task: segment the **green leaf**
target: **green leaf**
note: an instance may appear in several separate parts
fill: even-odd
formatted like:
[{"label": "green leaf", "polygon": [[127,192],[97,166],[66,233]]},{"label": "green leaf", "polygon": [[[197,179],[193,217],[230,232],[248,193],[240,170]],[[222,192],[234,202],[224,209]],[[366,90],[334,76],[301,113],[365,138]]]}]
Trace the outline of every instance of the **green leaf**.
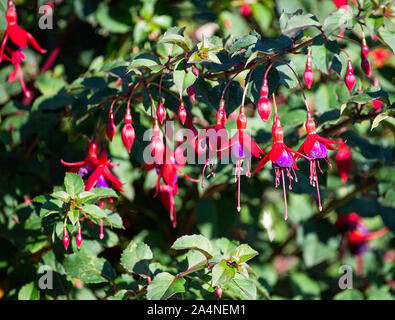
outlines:
[{"label": "green leaf", "polygon": [[164,300],[169,298],[177,293],[184,293],[185,289],[184,285],[186,280],[182,278],[178,278],[166,272],[162,272],[155,277],[151,283],[147,288],[147,300]]},{"label": "green leaf", "polygon": [[364,298],[361,292],[355,289],[347,289],[343,291],[342,291],[334,296],[333,299],[336,300],[364,300]]},{"label": "green leaf", "polygon": [[229,49],[229,54],[232,55],[240,50],[248,47],[254,44],[258,41],[258,38],[252,35],[246,35],[244,36],[239,38],[235,40],[235,41],[231,46]]},{"label": "green leaf", "polygon": [[149,268],[149,264],[151,261],[153,256],[150,247],[144,243],[137,243],[132,240],[129,244],[127,248],[123,252],[121,258],[121,264],[126,270],[130,272],[135,273],[146,276],[150,276]]},{"label": "green leaf", "polygon": [[34,282],[30,282],[22,287],[19,291],[18,296],[18,300],[39,300],[40,295],[39,292],[38,287],[37,289]]},{"label": "green leaf", "polygon": [[188,236],[183,236],[176,240],[173,244],[171,248],[177,250],[192,249],[197,250],[204,254],[207,258],[211,258],[213,256],[212,251],[212,246],[209,240],[203,236],[201,235],[186,235]]},{"label": "green leaf", "polygon": [[183,59],[177,63],[174,69],[173,76],[174,83],[177,88],[181,94],[191,85],[195,82],[196,78],[197,78],[195,74],[193,73],[191,68],[188,69],[188,73],[186,70],[186,63],[185,59]]},{"label": "green leaf", "polygon": [[340,29],[353,27],[352,26],[352,18],[353,18],[351,10],[339,9],[333,13],[328,16],[324,21],[323,27],[325,35],[329,36],[331,34],[335,31]]},{"label": "green leaf", "polygon": [[63,201],[58,199],[52,199],[44,203],[40,210],[40,217],[43,218],[55,213],[58,213],[63,211]]},{"label": "green leaf", "polygon": [[249,278],[246,278],[237,273],[231,282],[228,283],[222,286],[222,289],[228,292],[233,296],[234,296],[243,300],[256,300],[257,298],[257,288],[253,280]]},{"label": "green leaf", "polygon": [[99,206],[91,204],[87,204],[82,207],[81,210],[87,214],[92,216],[95,218],[107,218],[107,216],[104,210],[99,207]]},{"label": "green leaf", "polygon": [[68,202],[70,200],[70,196],[67,192],[63,191],[56,191],[51,194],[51,196],[57,199],[61,200],[65,202]]},{"label": "green leaf", "polygon": [[372,130],[378,126],[380,122],[392,116],[392,118],[395,114],[395,110],[393,110],[391,109],[377,115],[374,119],[372,124],[371,129]]},{"label": "green leaf", "polygon": [[158,68],[162,68],[162,67],[159,60],[157,56],[150,53],[143,53],[139,55],[131,62],[129,66],[130,70],[132,70],[142,68],[146,68],[148,69],[155,70]]},{"label": "green leaf", "polygon": [[291,274],[292,285],[296,294],[298,295],[300,294],[308,298],[311,298],[319,295],[320,293],[320,289],[317,283],[306,275],[302,273],[296,272]]},{"label": "green leaf", "polygon": [[222,261],[214,266],[212,270],[212,287],[221,286],[229,282],[234,278],[237,271],[236,267],[233,266],[229,264],[226,260],[222,260]]},{"label": "green leaf", "polygon": [[388,19],[388,21],[386,18],[386,22],[379,30],[379,37],[390,47],[394,54],[395,52],[395,39],[394,35],[395,31],[395,27],[394,27],[392,22]]},{"label": "green leaf", "polygon": [[84,183],[82,179],[78,174],[74,173],[67,172],[65,176],[64,183],[66,191],[71,197],[72,199],[76,198],[77,195],[83,191],[84,191]]},{"label": "green leaf", "polygon": [[233,259],[239,264],[247,261],[258,255],[258,252],[251,248],[249,245],[245,244],[242,244],[236,248],[232,254],[231,257]]},{"label": "green leaf", "polygon": [[86,283],[100,283],[104,282],[113,281],[115,274],[110,264],[106,259],[90,256],[83,252],[73,254],[69,255],[65,260],[64,265],[66,272],[70,277],[79,279]]},{"label": "green leaf", "polygon": [[[116,192],[113,189],[109,188],[101,187],[97,187],[99,188],[93,188],[90,192],[89,199],[95,199],[100,198],[98,199],[105,198],[118,198],[118,196]],[[82,192],[82,196],[85,197],[89,197],[87,196],[89,195],[84,192]],[[77,196],[81,199],[80,196],[81,194]]]},{"label": "green leaf", "polygon": [[100,25],[106,30],[113,33],[119,33],[121,34],[126,33],[131,30],[131,25],[129,25],[125,23],[115,19],[114,17],[110,15],[110,9],[108,4],[104,2],[101,2],[96,12],[96,18]]},{"label": "green leaf", "polygon": [[315,16],[311,14],[303,14],[302,15],[303,11],[299,9],[295,13],[291,14],[283,12],[280,18],[280,23],[281,29],[283,34],[291,38],[296,37],[301,31],[305,29],[313,26],[320,27],[320,23],[317,20]]},{"label": "green leaf", "polygon": [[167,30],[163,36],[159,39],[158,43],[169,43],[174,44],[180,47],[185,51],[189,51],[190,47],[186,39],[183,34],[185,29],[185,27],[181,28],[177,27],[172,27]]}]

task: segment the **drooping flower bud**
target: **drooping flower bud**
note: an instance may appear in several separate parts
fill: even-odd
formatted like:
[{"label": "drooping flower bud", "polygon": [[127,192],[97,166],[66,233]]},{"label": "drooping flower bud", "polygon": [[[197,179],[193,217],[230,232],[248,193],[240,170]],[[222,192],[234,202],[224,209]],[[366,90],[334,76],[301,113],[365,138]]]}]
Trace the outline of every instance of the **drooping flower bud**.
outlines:
[{"label": "drooping flower bud", "polygon": [[124,117],[125,124],[122,130],[122,139],[124,144],[128,151],[129,152],[130,152],[135,138],[135,133],[134,129],[132,125],[132,118],[131,114],[130,109],[128,106]]},{"label": "drooping flower bud", "polygon": [[361,67],[366,76],[369,77],[371,76],[371,67],[369,62],[366,57],[365,59],[364,56],[361,61]]},{"label": "drooping flower bud", "polygon": [[353,71],[353,67],[350,59],[348,59],[347,72],[346,71],[345,82],[347,87],[350,93],[352,92],[354,86],[356,81]]},{"label": "drooping flower bud", "polygon": [[216,293],[219,299],[221,299],[222,295],[222,289],[219,285],[217,288],[216,286]]},{"label": "drooping flower bud", "polygon": [[109,111],[108,120],[106,128],[106,134],[109,140],[112,141],[115,135],[116,131],[116,126],[114,122],[113,105],[114,104],[112,104]]},{"label": "drooping flower bud", "polygon": [[308,89],[310,89],[314,79],[314,73],[312,69],[312,61],[310,51],[310,49],[307,56],[306,67],[306,69],[304,75],[304,81]]},{"label": "drooping flower bud", "polygon": [[78,225],[78,229],[76,238],[76,242],[78,250],[80,250],[81,245],[83,240],[81,231],[81,227],[82,226]]},{"label": "drooping flower bud", "polygon": [[258,102],[257,107],[258,112],[263,121],[266,122],[270,117],[272,109],[272,104],[268,98],[266,97],[261,97]]},{"label": "drooping flower bud", "polygon": [[186,120],[187,115],[184,103],[183,102],[182,100],[179,106],[178,113],[178,117],[182,124],[184,125]]},{"label": "drooping flower bud", "polygon": [[240,13],[243,17],[247,18],[252,14],[252,10],[250,5],[247,3],[243,3],[240,8]]},{"label": "drooping flower bud", "polygon": [[195,103],[196,101],[196,93],[195,89],[193,85],[189,86],[187,89],[187,93],[189,97],[192,101],[193,102]]},{"label": "drooping flower bud", "polygon": [[161,124],[162,124],[165,118],[166,114],[166,112],[162,101],[159,101],[157,111],[157,116]]},{"label": "drooping flower bud", "polygon": [[65,225],[64,229],[62,241],[66,252],[68,249],[68,247],[70,242],[70,238],[69,238],[66,226]]}]

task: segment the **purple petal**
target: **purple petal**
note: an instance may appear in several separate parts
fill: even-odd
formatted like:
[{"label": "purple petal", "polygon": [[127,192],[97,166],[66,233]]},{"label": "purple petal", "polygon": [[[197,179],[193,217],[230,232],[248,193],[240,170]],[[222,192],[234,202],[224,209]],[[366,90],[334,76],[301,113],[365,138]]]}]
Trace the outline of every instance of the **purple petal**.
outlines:
[{"label": "purple petal", "polygon": [[291,154],[288,151],[284,150],[283,151],[281,155],[277,161],[273,164],[274,166],[283,167],[293,167],[293,158]]},{"label": "purple petal", "polygon": [[328,151],[326,147],[321,142],[317,141],[316,141],[313,147],[311,152],[307,155],[310,157],[316,158],[321,159],[319,158],[324,158],[328,157]]}]

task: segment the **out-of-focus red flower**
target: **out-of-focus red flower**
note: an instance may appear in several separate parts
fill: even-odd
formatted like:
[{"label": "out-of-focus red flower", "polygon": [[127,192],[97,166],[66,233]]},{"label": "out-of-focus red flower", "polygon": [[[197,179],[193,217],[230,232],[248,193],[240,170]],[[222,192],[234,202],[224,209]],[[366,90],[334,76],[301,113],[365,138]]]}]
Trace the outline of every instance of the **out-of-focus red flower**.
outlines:
[{"label": "out-of-focus red flower", "polygon": [[387,50],[383,48],[376,48],[371,51],[372,62],[375,67],[377,68],[381,68],[385,66],[392,54]]},{"label": "out-of-focus red flower", "polygon": [[342,139],[340,137],[339,142],[340,142],[340,146],[339,150],[336,155],[335,160],[339,174],[341,179],[344,183],[347,182],[349,173],[351,169],[351,153],[348,146],[344,143]]}]

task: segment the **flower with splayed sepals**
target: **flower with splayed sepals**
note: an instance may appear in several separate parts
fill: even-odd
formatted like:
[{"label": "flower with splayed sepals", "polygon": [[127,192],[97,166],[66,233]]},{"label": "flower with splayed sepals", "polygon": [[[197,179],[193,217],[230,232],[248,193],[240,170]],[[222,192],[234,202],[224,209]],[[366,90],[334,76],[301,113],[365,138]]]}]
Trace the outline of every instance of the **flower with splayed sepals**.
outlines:
[{"label": "flower with splayed sepals", "polygon": [[[340,142],[335,141],[319,136],[316,132],[316,127],[310,111],[307,111],[307,120],[305,125],[307,132],[307,136],[305,140],[302,144],[297,151],[300,153],[304,153],[307,157],[311,158],[310,161],[310,183],[313,187],[316,186],[317,192],[319,211],[322,211],[318,180],[317,173],[317,166],[321,173],[323,173],[320,167],[319,159],[325,159],[325,160],[331,168],[331,165],[327,159],[328,157],[328,150],[337,150],[333,145],[337,144],[339,146]],[[296,155],[296,160],[301,156]]]},{"label": "flower with splayed sepals", "polygon": [[[280,184],[280,176],[282,177],[283,193],[284,197],[285,211],[284,218],[286,221],[288,217],[287,212],[287,202],[285,186],[284,170],[289,180],[289,189],[292,189],[291,181],[295,178],[295,182],[297,182],[297,178],[296,174],[294,170],[298,170],[295,159],[295,155],[311,160],[311,159],[292,149],[286,146],[283,141],[284,134],[278,114],[276,112],[274,119],[272,128],[273,144],[271,149],[260,162],[257,167],[252,173],[253,174],[263,167],[269,160],[272,162],[272,165],[275,172],[275,187],[278,187]],[[292,176],[291,171],[292,170],[294,177]]]}]

